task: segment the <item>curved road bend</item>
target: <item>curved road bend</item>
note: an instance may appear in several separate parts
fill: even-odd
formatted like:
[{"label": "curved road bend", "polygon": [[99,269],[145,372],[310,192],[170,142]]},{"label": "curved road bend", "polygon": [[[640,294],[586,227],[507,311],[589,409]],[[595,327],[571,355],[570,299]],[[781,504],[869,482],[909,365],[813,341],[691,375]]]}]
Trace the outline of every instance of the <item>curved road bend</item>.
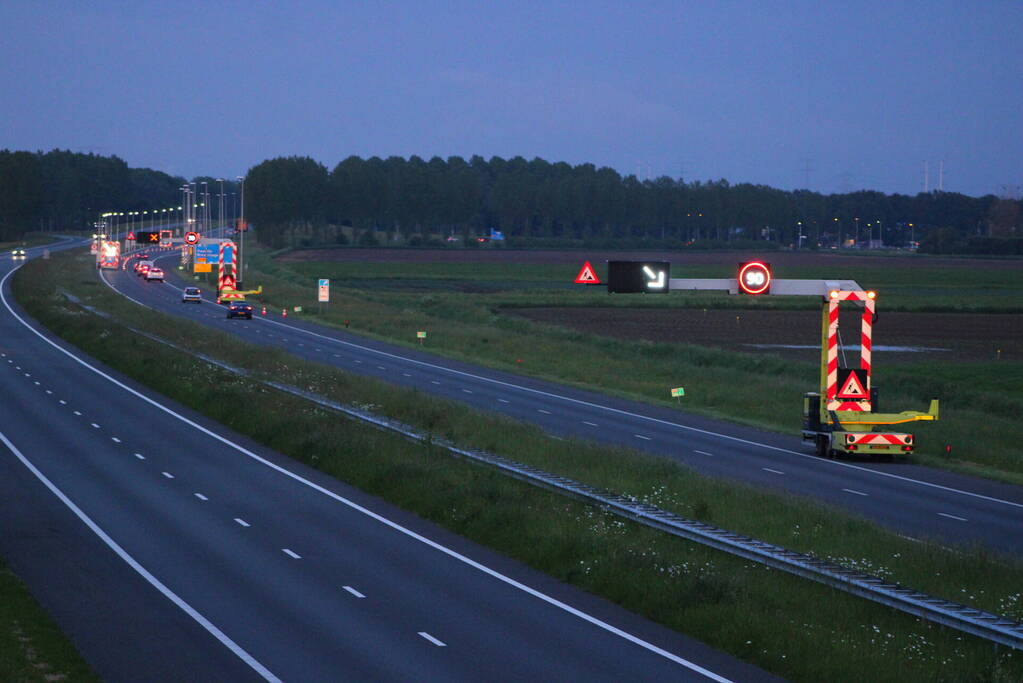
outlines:
[{"label": "curved road bend", "polygon": [[392,679],[755,680],[771,678],[764,672],[513,562],[283,457],[149,391],[61,343],[29,320],[10,299],[11,262],[0,266],[0,433],[0,552],[100,675],[110,681]]}]

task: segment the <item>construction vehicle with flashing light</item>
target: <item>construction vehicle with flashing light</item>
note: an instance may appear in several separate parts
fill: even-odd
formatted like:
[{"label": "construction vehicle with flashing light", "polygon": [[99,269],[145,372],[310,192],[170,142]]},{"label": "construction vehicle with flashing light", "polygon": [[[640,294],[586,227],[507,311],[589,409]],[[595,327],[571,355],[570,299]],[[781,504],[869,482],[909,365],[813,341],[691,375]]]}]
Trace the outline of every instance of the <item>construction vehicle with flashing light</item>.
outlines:
[{"label": "construction vehicle with flashing light", "polygon": [[[803,439],[814,443],[817,454],[823,457],[834,457],[840,454],[857,454],[870,457],[891,459],[898,455],[909,455],[915,451],[914,435],[897,427],[919,421],[936,421],[939,417],[939,401],[933,398],[927,412],[911,411],[884,413],[878,411],[878,389],[872,385],[872,330],[876,315],[876,294],[872,291],[857,289],[829,288],[824,297],[821,316],[821,355],[819,391],[805,393],[803,399]],[[851,302],[862,307],[859,368],[839,365],[839,355],[845,356],[839,332],[839,307],[842,302]]]}]

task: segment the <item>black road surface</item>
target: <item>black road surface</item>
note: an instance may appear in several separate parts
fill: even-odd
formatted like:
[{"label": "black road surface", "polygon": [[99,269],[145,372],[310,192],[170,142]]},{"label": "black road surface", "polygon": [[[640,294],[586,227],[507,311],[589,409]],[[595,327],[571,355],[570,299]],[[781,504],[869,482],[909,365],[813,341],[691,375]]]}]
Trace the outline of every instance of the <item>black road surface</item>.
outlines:
[{"label": "black road surface", "polygon": [[[0,263],[0,538],[0,552],[104,679],[115,681],[250,680],[758,680],[771,678],[764,672],[513,562],[260,446],[140,386],[62,343],[33,322],[11,301],[9,275],[16,263]],[[279,322],[232,320],[241,335],[272,343],[301,334],[309,355],[350,367],[358,357],[381,377],[398,366],[425,374],[425,367],[295,331]],[[183,306],[171,284],[141,283],[132,274],[116,273],[113,282],[151,305],[225,327],[224,310],[213,305]],[[477,403],[507,395],[498,385],[480,380],[459,385],[492,392],[473,399]],[[448,385],[457,377],[448,370],[433,370]],[[440,387],[455,396],[461,388]]]}]

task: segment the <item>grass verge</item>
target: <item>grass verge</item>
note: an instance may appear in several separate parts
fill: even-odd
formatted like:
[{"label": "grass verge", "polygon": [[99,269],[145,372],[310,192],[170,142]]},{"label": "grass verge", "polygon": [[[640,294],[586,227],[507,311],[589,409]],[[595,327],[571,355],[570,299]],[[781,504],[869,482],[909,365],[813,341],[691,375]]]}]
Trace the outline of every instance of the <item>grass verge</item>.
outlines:
[{"label": "grass verge", "polygon": [[[1023,675],[1023,660],[1015,654],[867,602],[635,525],[450,457],[432,449],[339,417],[300,399],[270,390],[255,381],[261,376],[283,380],[346,403],[361,405],[463,444],[489,450],[589,483],[632,495],[677,512],[800,550],[823,556],[953,599],[1022,619],[1023,567],[1009,560],[914,543],[818,505],[698,476],[672,462],[623,450],[551,439],[534,427],[473,412],[467,408],[248,345],[195,324],[138,307],[97,282],[90,258],[63,254],[52,262],[30,261],[14,279],[16,295],[29,312],[67,340],[145,384],[273,448],[551,574],[782,675],[801,680],[989,679],[1014,681]],[[163,346],[126,330],[118,320],[252,371],[253,377],[241,378],[179,354],[167,354]],[[113,321],[89,314],[60,294],[53,282],[114,316]],[[161,357],[161,373],[153,373],[146,358]],[[200,370],[208,382],[191,381]]]},{"label": "grass verge", "polygon": [[17,576],[0,561],[0,680],[14,682],[28,682],[51,683],[55,681],[99,681],[71,644],[37,603]]}]

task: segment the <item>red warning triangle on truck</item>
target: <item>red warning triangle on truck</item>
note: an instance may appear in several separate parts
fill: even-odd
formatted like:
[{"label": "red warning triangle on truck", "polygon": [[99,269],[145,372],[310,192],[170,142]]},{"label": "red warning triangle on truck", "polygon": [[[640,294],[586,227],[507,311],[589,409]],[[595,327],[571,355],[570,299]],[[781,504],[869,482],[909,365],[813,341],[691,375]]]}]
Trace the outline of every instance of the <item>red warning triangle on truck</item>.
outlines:
[{"label": "red warning triangle on truck", "polygon": [[868,399],[869,396],[861,376],[866,374],[864,370],[849,370],[845,379],[841,382],[839,390],[836,397],[840,399]]},{"label": "red warning triangle on truck", "polygon": [[577,284],[600,284],[600,281],[589,261],[586,261],[574,281]]}]

